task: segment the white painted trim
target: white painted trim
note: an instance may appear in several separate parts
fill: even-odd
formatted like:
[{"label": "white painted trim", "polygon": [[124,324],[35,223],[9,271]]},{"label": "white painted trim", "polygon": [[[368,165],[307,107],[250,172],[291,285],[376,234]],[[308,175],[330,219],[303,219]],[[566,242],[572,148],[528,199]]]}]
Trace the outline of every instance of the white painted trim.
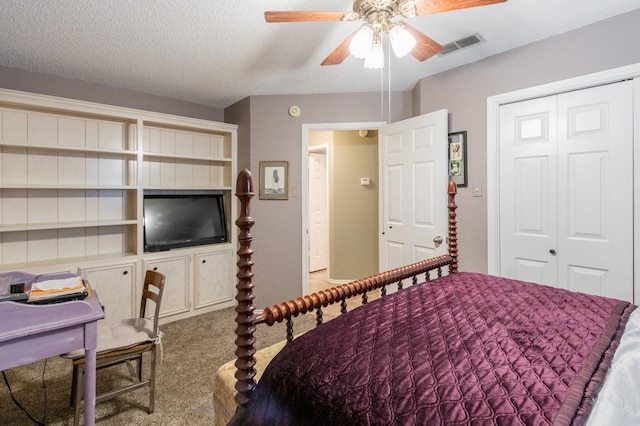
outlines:
[{"label": "white painted trim", "polygon": [[638,143],[640,143],[640,76],[633,79],[634,124],[633,159],[634,199],[634,215],[633,225],[634,229],[633,233],[634,239],[634,303],[637,304],[640,300],[640,224],[636,219],[636,215],[640,210],[640,149],[636,149]]},{"label": "white painted trim", "polygon": [[328,153],[329,151],[329,145],[327,144],[322,144],[318,145],[315,145],[308,148],[308,153],[319,152],[323,152]]},{"label": "white painted trim", "polygon": [[377,129],[380,134],[387,122],[352,122],[350,123],[307,123],[301,125],[301,151],[302,151],[300,192],[302,200],[302,228],[301,232],[302,238],[302,294],[305,295],[309,293],[309,266],[308,215],[309,204],[308,197],[308,157],[309,143],[308,132],[313,131],[328,130],[326,131],[344,130]]},{"label": "white painted trim", "polygon": [[[640,76],[640,63],[630,65],[560,81],[492,96],[487,98],[487,204],[488,274],[499,275],[500,268],[499,233],[499,202],[499,109],[501,105],[607,84],[634,78],[634,148],[640,141],[640,81],[636,78]],[[640,249],[640,227],[634,223],[634,302],[640,298],[640,280],[636,279],[640,270],[640,256],[635,255]],[[640,151],[634,149],[634,212],[640,212],[640,177],[636,171],[640,163]]]}]

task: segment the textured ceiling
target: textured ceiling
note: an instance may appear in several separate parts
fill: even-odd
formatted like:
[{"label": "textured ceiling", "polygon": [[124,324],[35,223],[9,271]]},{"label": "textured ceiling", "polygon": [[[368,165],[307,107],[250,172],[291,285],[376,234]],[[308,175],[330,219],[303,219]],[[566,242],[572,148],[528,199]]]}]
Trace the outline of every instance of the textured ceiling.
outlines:
[{"label": "textured ceiling", "polygon": [[[330,22],[266,24],[263,16],[264,10],[352,11],[352,0],[225,0],[0,0],[0,65],[158,95],[223,108],[249,95],[294,94],[380,91],[382,77],[380,70],[364,70],[362,61],[349,56],[341,65],[321,67],[320,63],[337,45],[359,26],[359,22]],[[410,23],[442,45],[478,32],[486,41],[446,56],[438,55],[422,63],[409,56],[391,60],[391,90],[410,90],[420,78],[639,8],[639,0],[509,0],[505,3],[409,19]]]}]

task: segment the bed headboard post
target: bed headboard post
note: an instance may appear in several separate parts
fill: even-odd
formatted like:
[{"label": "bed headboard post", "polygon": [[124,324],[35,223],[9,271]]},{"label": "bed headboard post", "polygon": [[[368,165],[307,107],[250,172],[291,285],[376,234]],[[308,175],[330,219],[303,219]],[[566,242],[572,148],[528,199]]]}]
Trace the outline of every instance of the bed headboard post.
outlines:
[{"label": "bed headboard post", "polygon": [[236,186],[236,195],[241,204],[239,217],[235,222],[240,231],[238,236],[239,244],[238,254],[237,293],[236,297],[237,305],[235,309],[237,326],[235,330],[237,337],[235,341],[237,348],[235,353],[237,357],[235,365],[237,369],[235,376],[237,380],[235,387],[237,391],[235,398],[240,413],[248,401],[248,394],[257,386],[254,378],[256,374],[254,357],[255,351],[254,345],[255,341],[254,306],[253,302],[254,298],[253,290],[254,286],[252,279],[254,275],[252,268],[253,264],[252,257],[253,251],[251,247],[252,237],[250,231],[255,223],[250,211],[250,201],[254,194],[254,185],[252,175],[248,169],[243,169],[238,176]]},{"label": "bed headboard post", "polygon": [[455,202],[455,197],[457,193],[457,186],[455,181],[450,180],[448,186],[448,194],[449,202],[447,207],[449,211],[448,245],[449,253],[452,258],[452,262],[449,268],[449,273],[454,273],[458,272],[458,254],[457,231],[457,227],[456,212],[457,206]]}]

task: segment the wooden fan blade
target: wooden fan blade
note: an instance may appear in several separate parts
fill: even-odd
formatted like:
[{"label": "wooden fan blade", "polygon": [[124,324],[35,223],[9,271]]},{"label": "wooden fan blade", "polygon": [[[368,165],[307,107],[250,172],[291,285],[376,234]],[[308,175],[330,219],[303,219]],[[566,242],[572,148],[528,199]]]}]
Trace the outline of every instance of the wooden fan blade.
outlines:
[{"label": "wooden fan blade", "polygon": [[335,65],[340,64],[348,57],[350,53],[349,49],[349,45],[354,35],[360,30],[358,29],[351,34],[335,49],[329,55],[321,64],[322,66],[331,65]]},{"label": "wooden fan blade", "polygon": [[397,21],[402,24],[407,31],[416,38],[416,44],[411,53],[418,61],[423,61],[439,53],[443,48],[441,45],[423,33],[419,30],[403,21]]},{"label": "wooden fan blade", "polygon": [[265,11],[265,18],[266,22],[271,23],[300,22],[323,21],[337,21],[346,20],[354,13],[350,12],[322,12],[300,11]]},{"label": "wooden fan blade", "polygon": [[439,13],[468,8],[471,8],[505,2],[508,0],[415,0],[416,14],[420,16]]}]

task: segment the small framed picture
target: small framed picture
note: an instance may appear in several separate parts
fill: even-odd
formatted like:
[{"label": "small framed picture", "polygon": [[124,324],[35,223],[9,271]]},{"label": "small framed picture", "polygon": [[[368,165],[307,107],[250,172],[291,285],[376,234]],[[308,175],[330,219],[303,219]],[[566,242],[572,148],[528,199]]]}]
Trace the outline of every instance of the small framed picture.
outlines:
[{"label": "small framed picture", "polygon": [[288,200],[289,196],[289,182],[288,169],[289,165],[288,161],[260,161],[259,165],[260,173],[259,195],[259,199],[272,200]]},{"label": "small framed picture", "polygon": [[458,187],[467,187],[467,132],[465,131],[458,132],[449,133],[448,138],[448,168],[449,178],[455,181]]}]

